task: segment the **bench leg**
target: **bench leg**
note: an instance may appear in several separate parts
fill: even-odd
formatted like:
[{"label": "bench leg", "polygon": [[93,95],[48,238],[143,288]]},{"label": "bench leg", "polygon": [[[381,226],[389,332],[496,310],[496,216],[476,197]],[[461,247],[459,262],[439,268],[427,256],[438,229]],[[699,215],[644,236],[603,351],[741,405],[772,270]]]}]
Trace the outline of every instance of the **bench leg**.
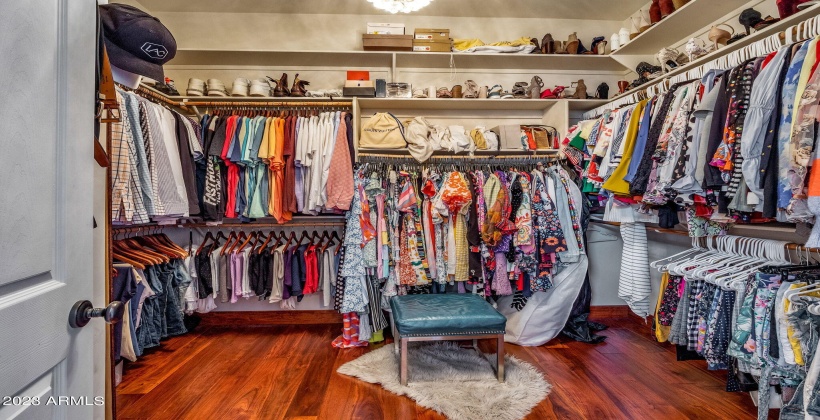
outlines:
[{"label": "bench leg", "polygon": [[400,338],[397,328],[396,330],[393,314],[391,310],[390,315],[391,331],[392,331],[394,342],[394,353],[398,354],[399,352],[399,344]]},{"label": "bench leg", "polygon": [[472,341],[473,343],[473,347],[476,351],[480,353],[480,351],[478,345],[478,341],[477,339],[473,339]]},{"label": "bench leg", "polygon": [[504,339],[504,334],[499,334],[497,340],[497,378],[499,382],[504,383],[505,381],[504,358],[505,360]]},{"label": "bench leg", "polygon": [[408,348],[409,340],[405,339],[401,339],[401,346],[400,369],[400,382],[402,386],[406,386],[408,381]]}]

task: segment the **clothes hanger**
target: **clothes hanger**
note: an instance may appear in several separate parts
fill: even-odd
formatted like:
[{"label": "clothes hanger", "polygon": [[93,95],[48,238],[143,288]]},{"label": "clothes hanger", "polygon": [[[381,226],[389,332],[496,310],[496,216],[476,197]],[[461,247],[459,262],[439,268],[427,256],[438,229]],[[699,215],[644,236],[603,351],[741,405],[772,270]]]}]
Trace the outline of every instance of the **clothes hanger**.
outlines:
[{"label": "clothes hanger", "polygon": [[226,242],[221,252],[220,253],[221,256],[225,256],[225,254],[229,252],[229,251],[232,247],[232,243],[236,241],[238,237],[237,236],[235,231],[231,231],[231,232],[226,239]]},{"label": "clothes hanger", "polygon": [[199,255],[202,251],[205,246],[208,242],[210,240],[214,242],[215,243],[216,241],[212,233],[213,232],[208,231],[205,236],[202,243],[198,248],[196,251],[196,255]]},{"label": "clothes hanger", "polygon": [[246,233],[243,231],[238,234],[234,243],[228,251],[229,254],[233,254],[233,253],[238,250],[235,249],[244,242],[247,237]]},{"label": "clothes hanger", "polygon": [[300,245],[301,246],[303,240],[305,239],[309,239],[309,236],[306,230],[303,230],[302,235],[300,236],[298,241],[296,245],[297,249]]},{"label": "clothes hanger", "polygon": [[155,264],[166,262],[170,262],[171,258],[167,255],[159,252],[141,243],[135,238],[128,238],[119,242],[132,251],[132,255],[140,255],[147,256],[155,261]]}]

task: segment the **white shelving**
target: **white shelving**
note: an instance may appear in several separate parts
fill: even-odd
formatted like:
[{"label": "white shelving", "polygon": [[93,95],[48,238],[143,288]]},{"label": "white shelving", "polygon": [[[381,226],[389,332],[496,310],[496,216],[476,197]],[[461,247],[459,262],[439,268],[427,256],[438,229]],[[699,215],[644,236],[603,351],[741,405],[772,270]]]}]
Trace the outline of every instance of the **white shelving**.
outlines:
[{"label": "white shelving", "polygon": [[589,72],[613,72],[624,71],[625,67],[610,56],[582,55],[570,55],[459,53],[392,52],[370,51],[298,51],[276,50],[230,50],[178,49],[176,55],[167,65],[174,66],[230,66],[325,67],[364,68],[449,68],[451,57],[458,69],[513,69],[536,70],[573,70]]},{"label": "white shelving", "polygon": [[691,62],[677,68],[664,75],[664,77],[652,80],[638,87],[621,94],[614,97],[610,102],[632,94],[637,91],[642,90],[659,83],[664,80],[698,67],[706,63],[731,53],[759,41],[783,31],[809,18],[820,15],[820,7],[813,6],[767,27],[729,45],[723,47]]},{"label": "white shelving", "polygon": [[612,56],[639,55],[656,55],[660,49],[675,44],[696,31],[706,27],[711,24],[717,19],[749,3],[749,0],[692,0],[676,11],[633,39],[624,46],[612,52]]}]

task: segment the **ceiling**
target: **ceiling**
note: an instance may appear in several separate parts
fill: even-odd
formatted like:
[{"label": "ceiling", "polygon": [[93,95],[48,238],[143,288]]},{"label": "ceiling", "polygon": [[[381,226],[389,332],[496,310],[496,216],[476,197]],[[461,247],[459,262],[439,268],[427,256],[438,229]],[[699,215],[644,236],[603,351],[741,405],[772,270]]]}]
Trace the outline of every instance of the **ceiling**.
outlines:
[{"label": "ceiling", "polygon": [[[622,21],[647,4],[647,0],[489,0],[482,1],[471,0],[434,0],[431,4],[413,15],[426,16],[485,17],[540,18],[606,20]],[[347,14],[366,15],[390,15],[375,8],[366,0],[302,0],[298,1],[286,0],[136,0],[150,12],[207,12],[230,13]]]}]

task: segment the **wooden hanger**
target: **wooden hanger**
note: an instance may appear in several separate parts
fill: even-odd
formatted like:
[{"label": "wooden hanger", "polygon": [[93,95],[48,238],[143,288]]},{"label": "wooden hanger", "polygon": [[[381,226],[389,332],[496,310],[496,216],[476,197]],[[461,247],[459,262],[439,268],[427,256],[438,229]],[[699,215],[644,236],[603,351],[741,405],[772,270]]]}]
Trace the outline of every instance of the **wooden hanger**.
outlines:
[{"label": "wooden hanger", "polygon": [[233,230],[226,239],[226,241],[225,245],[220,253],[221,256],[223,256],[228,252],[231,247],[231,242],[235,240],[237,238],[236,234]]},{"label": "wooden hanger", "polygon": [[130,255],[146,257],[154,263],[152,264],[159,264],[165,262],[170,262],[170,258],[166,255],[158,252],[140,243],[134,238],[128,238],[120,241],[124,251]]},{"label": "wooden hanger", "polygon": [[202,251],[205,246],[208,242],[210,240],[216,243],[216,240],[210,231],[208,231],[201,245],[200,245],[196,251],[196,255],[199,255]]},{"label": "wooden hanger", "polygon": [[238,245],[242,244],[247,237],[245,233],[246,232],[242,232],[238,234],[237,239],[234,243],[230,250],[228,252],[229,254],[234,252]]},{"label": "wooden hanger", "polygon": [[323,237],[326,238],[327,242],[321,247],[321,252],[324,253],[330,245],[334,243],[332,236],[326,231],[323,233]]},{"label": "wooden hanger", "polygon": [[338,243],[334,251],[334,255],[337,255],[341,249],[342,245],[343,247],[344,242],[334,230],[333,235],[335,235],[338,240]]},{"label": "wooden hanger", "polygon": [[297,248],[301,245],[303,240],[305,239],[309,239],[309,236],[306,230],[303,230],[302,234],[299,238],[297,244],[295,245]]},{"label": "wooden hanger", "polygon": [[251,241],[251,240],[256,238],[257,237],[257,233],[255,232],[251,232],[247,237],[245,240],[236,251],[237,253],[242,251]]}]

